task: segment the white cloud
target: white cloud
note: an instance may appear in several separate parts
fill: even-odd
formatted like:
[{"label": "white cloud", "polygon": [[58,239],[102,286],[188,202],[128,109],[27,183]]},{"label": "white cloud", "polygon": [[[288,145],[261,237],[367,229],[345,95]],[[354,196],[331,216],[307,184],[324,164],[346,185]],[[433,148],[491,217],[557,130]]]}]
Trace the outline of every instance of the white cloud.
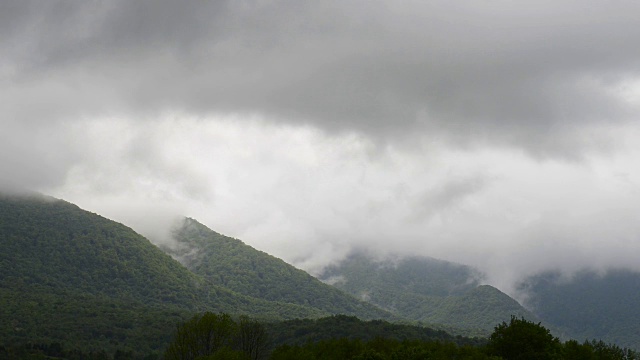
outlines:
[{"label": "white cloud", "polygon": [[473,265],[488,273],[490,281],[508,291],[519,277],[551,268],[572,272],[586,266],[625,266],[640,269],[633,255],[639,250],[640,170],[635,160],[640,151],[634,141],[638,127],[620,128],[620,152],[590,155],[581,161],[540,160],[508,148],[483,147],[458,150],[445,143],[427,143],[422,147],[398,148],[391,145],[380,147],[358,135],[333,136],[311,128],[273,125],[258,117],[238,122],[233,116],[205,119],[174,114],[150,123],[108,119],[75,124],[74,133],[83,135],[83,157],[69,172],[64,184],[46,191],[133,226],[144,234],[158,237],[175,216],[186,215],[196,218],[217,231],[239,238],[255,247],[278,256],[312,272],[358,248],[405,254],[421,254]]}]

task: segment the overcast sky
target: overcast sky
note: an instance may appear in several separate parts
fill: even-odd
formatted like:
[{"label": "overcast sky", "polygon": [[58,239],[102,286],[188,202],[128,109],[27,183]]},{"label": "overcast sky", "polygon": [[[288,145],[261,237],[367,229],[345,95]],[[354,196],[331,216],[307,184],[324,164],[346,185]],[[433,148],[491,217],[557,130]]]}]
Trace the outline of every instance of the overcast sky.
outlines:
[{"label": "overcast sky", "polygon": [[54,195],[126,224],[160,241],[174,216],[185,215],[312,272],[356,249],[368,249],[383,253],[420,254],[472,265],[487,273],[489,282],[508,292],[517,278],[550,268],[569,272],[585,267],[629,267],[640,270],[640,50],[640,2],[634,1],[299,1],[53,1],[1,0],[0,6],[0,180]]}]

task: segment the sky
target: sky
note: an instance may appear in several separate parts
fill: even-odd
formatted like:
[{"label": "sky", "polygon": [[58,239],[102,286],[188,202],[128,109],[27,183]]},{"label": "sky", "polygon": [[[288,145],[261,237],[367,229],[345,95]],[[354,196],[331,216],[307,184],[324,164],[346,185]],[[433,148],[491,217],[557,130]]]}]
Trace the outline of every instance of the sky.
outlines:
[{"label": "sky", "polygon": [[640,3],[633,1],[404,1],[272,1],[268,0],[212,1],[48,1],[6,0],[0,4],[0,180],[71,201],[86,209],[124,223],[157,242],[168,241],[168,230],[177,216],[190,216],[214,229],[313,273],[357,250],[381,254],[424,255],[474,266],[487,274],[487,281],[510,293],[521,278],[550,269],[569,274],[584,268],[600,270],[623,267],[640,270],[640,83]]}]

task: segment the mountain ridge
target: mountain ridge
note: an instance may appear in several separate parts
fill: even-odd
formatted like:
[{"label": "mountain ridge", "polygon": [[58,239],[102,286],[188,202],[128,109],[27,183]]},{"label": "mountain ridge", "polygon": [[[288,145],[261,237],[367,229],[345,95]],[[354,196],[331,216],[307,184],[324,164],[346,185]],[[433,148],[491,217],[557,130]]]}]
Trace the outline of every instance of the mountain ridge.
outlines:
[{"label": "mountain ridge", "polygon": [[[34,341],[57,341],[71,337],[76,343],[89,348],[93,346],[115,348],[118,343],[138,343],[140,348],[146,351],[157,351],[171,334],[176,322],[181,322],[195,312],[210,311],[252,315],[257,318],[272,319],[317,318],[331,314],[308,306],[253,298],[213,284],[189,271],[146,239],[128,227],[82,209],[68,202],[39,194],[2,194],[0,199],[0,277],[0,337],[9,343],[25,340]],[[151,327],[156,334],[148,334],[144,328]]]},{"label": "mountain ridge", "polygon": [[597,338],[631,348],[640,349],[640,314],[637,309],[640,304],[640,272],[621,269],[610,269],[604,272],[598,272],[584,269],[567,279],[557,272],[547,272],[527,278],[520,285],[520,290],[528,294],[525,305],[531,308],[534,313],[548,323],[552,324],[560,330],[560,335],[581,340]]},{"label": "mountain ridge", "polygon": [[184,218],[181,224],[173,230],[172,236],[175,241],[173,246],[160,246],[164,251],[181,261],[185,267],[215,284],[228,288],[238,293],[270,301],[280,301],[293,304],[313,307],[321,311],[336,314],[354,315],[364,319],[389,319],[399,320],[399,318],[370,304],[359,300],[340,290],[325,284],[309,274],[267,253],[257,250],[237,239],[225,236],[214,231],[192,218]]},{"label": "mountain ridge", "polygon": [[[636,304],[640,303],[640,274],[627,271],[610,272],[600,277],[587,273],[574,277],[575,282],[556,282],[552,274],[530,279],[526,284],[532,292],[528,305],[535,311],[527,312],[514,300],[494,287],[481,284],[481,274],[466,266],[429,258],[396,258],[391,261],[376,260],[361,254],[352,255],[347,262],[328,268],[319,278],[343,290],[337,289],[271,255],[253,248],[238,240],[221,235],[192,219],[186,219],[181,230],[174,234],[183,245],[173,248],[174,255],[189,264],[190,270],[130,228],[62,200],[32,192],[0,193],[0,296],[0,336],[7,341],[36,340],[49,341],[69,339],[85,346],[116,346],[137,342],[144,351],[156,351],[167,341],[175,324],[202,310],[250,315],[263,319],[319,318],[336,314],[355,315],[363,319],[382,319],[420,324],[467,336],[484,336],[509,315],[541,320],[566,336],[580,340],[599,338],[638,349]],[[596,314],[587,319],[581,317],[585,313]],[[142,327],[154,329],[140,333]]]},{"label": "mountain ridge", "polygon": [[510,320],[511,315],[532,319],[537,318],[515,300],[494,287],[489,285],[480,285],[481,274],[470,267],[432,258],[415,256],[405,257],[394,257],[390,260],[386,259],[377,259],[365,253],[354,253],[339,264],[326,268],[319,278],[330,282],[335,286],[400,316],[429,326],[440,324],[455,329],[466,329],[466,335],[473,335],[487,336],[499,322]]}]

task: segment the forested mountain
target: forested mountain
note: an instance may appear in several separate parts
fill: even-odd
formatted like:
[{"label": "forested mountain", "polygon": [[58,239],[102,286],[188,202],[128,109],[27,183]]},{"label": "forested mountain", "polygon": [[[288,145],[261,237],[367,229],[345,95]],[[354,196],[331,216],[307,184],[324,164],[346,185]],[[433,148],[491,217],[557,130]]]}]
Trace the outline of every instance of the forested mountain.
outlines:
[{"label": "forested mountain", "polygon": [[191,272],[130,228],[79,208],[67,202],[36,194],[18,195],[0,194],[0,337],[8,342],[27,340],[55,340],[74,339],[75,343],[89,346],[94,342],[115,346],[119,343],[137,344],[150,349],[163,343],[172,331],[174,324],[192,313],[206,310],[281,319],[305,317],[317,317],[331,314],[312,307],[253,298],[216,285]]},{"label": "forested mountain", "polygon": [[257,250],[236,239],[225,236],[215,232],[193,219],[185,218],[173,232],[174,245],[162,247],[166,252],[183,263],[190,270],[215,284],[245,295],[270,301],[275,301],[311,307],[325,313],[352,315],[364,319],[399,319],[391,314],[324,283],[278,258]]},{"label": "forested mountain", "polygon": [[[184,263],[186,267],[128,227],[87,211],[67,202],[38,194],[0,194],[0,345],[35,343],[50,344],[58,342],[83,349],[101,349],[113,354],[118,348],[140,354],[161,354],[176,325],[196,313],[206,311],[245,314],[268,321],[304,318],[316,318],[336,314],[354,315],[364,319],[408,319],[426,324],[442,324],[446,327],[467,329],[466,335],[488,335],[496,324],[509,319],[511,315],[534,318],[516,302],[491,286],[479,286],[479,275],[470,267],[419,257],[381,261],[362,255],[354,255],[341,264],[327,269],[321,278],[342,290],[329,286],[276,258],[247,246],[240,241],[216,233],[194,220],[186,219],[174,233],[175,245],[164,249]],[[530,294],[528,304],[542,320],[578,340],[595,338],[637,348],[638,318],[637,306],[640,302],[640,274],[626,271],[612,271],[602,276],[586,272],[564,282],[557,274],[545,274],[528,279],[521,287]],[[318,328],[335,328],[340,337],[359,332],[361,323],[351,317],[335,317],[320,321],[301,320],[269,325],[284,343],[318,339]],[[396,327],[385,322],[369,322],[366,331],[395,332],[414,335],[422,330],[412,327]],[[445,333],[423,330],[431,336],[450,338]]]},{"label": "forested mountain", "polygon": [[325,281],[358,297],[406,318],[428,324],[441,324],[455,328],[470,330],[467,334],[485,335],[491,332],[496,324],[509,319],[512,315],[528,318],[536,318],[516,301],[492,286],[479,286],[479,274],[470,267],[425,257],[409,257],[392,260],[376,260],[364,254],[354,254],[339,264],[326,269],[320,278]]},{"label": "forested mountain", "polygon": [[564,336],[582,340],[595,338],[640,350],[640,273],[626,270],[610,270],[603,274],[590,271],[583,271],[568,279],[557,273],[550,272],[531,277],[521,284],[521,289],[529,296],[525,305],[543,320],[561,330]]}]

